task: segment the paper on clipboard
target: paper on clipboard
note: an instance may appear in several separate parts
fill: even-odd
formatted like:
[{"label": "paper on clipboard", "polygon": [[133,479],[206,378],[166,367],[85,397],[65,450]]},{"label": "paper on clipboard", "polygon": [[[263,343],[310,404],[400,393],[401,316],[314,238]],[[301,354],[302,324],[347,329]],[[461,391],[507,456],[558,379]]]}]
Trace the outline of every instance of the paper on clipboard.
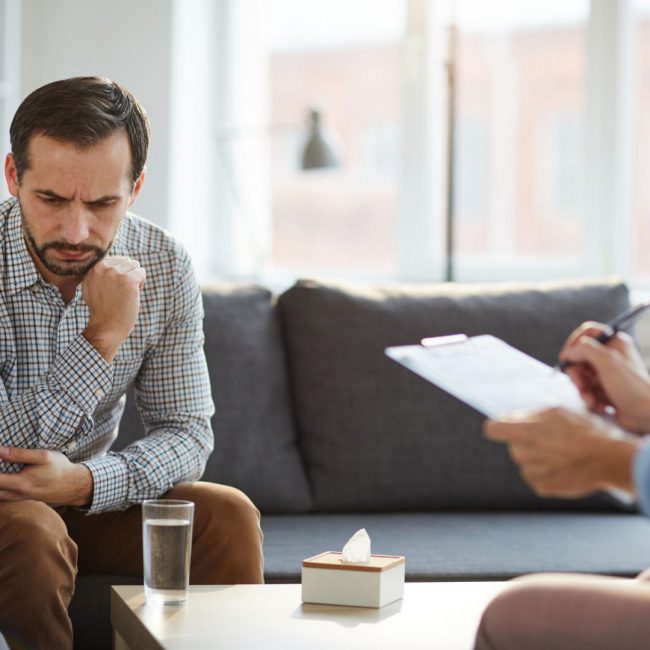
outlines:
[{"label": "paper on clipboard", "polygon": [[468,338],[461,335],[425,339],[425,345],[396,346],[387,348],[385,352],[388,356],[489,417],[495,418],[556,407],[562,407],[579,412],[585,412],[586,408],[576,388],[567,376],[491,335],[482,335]]},{"label": "paper on clipboard", "polygon": [[[463,334],[426,339],[419,345],[389,347],[384,351],[388,356],[489,417],[496,418],[554,407],[562,407],[584,414],[587,410],[576,388],[567,376],[491,335],[484,335],[467,338]],[[606,490],[617,502],[630,507],[635,501],[635,496],[623,490],[613,488]]]}]

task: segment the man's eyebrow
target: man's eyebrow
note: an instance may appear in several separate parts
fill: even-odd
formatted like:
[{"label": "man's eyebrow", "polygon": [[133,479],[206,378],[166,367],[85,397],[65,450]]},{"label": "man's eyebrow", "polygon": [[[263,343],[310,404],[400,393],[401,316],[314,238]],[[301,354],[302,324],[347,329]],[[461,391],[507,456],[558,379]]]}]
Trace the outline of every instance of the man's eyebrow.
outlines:
[{"label": "man's eyebrow", "polygon": [[[71,199],[62,196],[51,190],[47,189],[36,189],[32,191],[35,192],[34,193],[56,199],[67,201]],[[119,200],[121,196],[117,195],[106,195],[89,201],[85,201],[86,204],[104,203]]]},{"label": "man's eyebrow", "polygon": [[89,204],[102,203],[106,203],[118,200],[120,199],[120,196],[116,195],[106,195],[89,201],[85,201],[85,203]]},{"label": "man's eyebrow", "polygon": [[64,200],[70,200],[66,197],[64,197],[51,190],[47,189],[33,189],[33,193],[53,198]]}]

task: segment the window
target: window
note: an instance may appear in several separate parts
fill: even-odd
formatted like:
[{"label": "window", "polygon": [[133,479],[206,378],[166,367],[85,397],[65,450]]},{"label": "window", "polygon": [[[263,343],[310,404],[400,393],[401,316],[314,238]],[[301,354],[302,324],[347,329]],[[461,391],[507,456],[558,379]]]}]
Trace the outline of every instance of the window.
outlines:
[{"label": "window", "polygon": [[551,150],[551,168],[553,172],[552,184],[549,189],[549,195],[551,199],[550,211],[555,214],[570,219],[576,219],[583,215],[584,207],[582,199],[584,188],[583,164],[584,158],[584,120],[581,115],[567,114],[558,114],[551,125],[552,131],[548,140]]},{"label": "window", "polygon": [[309,107],[317,107],[323,116],[325,130],[336,150],[340,161],[340,168],[304,171],[298,165],[301,138],[295,137],[274,137],[270,153],[272,266],[281,269],[305,269],[385,275],[395,275],[398,271],[398,230],[400,188],[401,108],[401,47],[405,26],[405,3],[401,0],[389,0],[378,3],[368,0],[313,0],[308,3],[292,0],[270,0],[269,12],[271,35],[268,52],[271,114],[271,124],[294,124],[302,130]]},{"label": "window", "polygon": [[[444,88],[436,90],[444,76],[444,51],[433,46],[440,41],[448,19],[434,8],[445,5],[424,0],[312,0],[262,0],[236,3],[240,19],[233,22],[234,38],[248,52],[233,71],[237,88],[265,88],[255,99],[232,109],[231,116],[250,115],[251,104],[267,106],[252,120],[269,126],[257,131],[258,145],[254,152],[266,162],[249,168],[236,160],[253,160],[252,133],[230,139],[227,149],[236,202],[233,214],[253,225],[243,239],[258,240],[248,267],[292,274],[323,272],[374,278],[441,279],[444,202]],[[508,278],[525,268],[529,277],[579,275],[585,255],[584,158],[588,0],[550,0],[544,4],[503,0],[488,5],[480,0],[458,0],[457,107],[455,118],[455,246],[458,279]],[[337,149],[342,165],[337,169],[302,171],[298,165],[308,110],[319,108],[325,129]],[[261,18],[266,29],[251,31],[250,22]]]},{"label": "window", "polygon": [[[448,124],[453,123],[454,279],[462,281],[553,278],[618,273],[635,281],[650,276],[650,230],[643,159],[650,146],[650,130],[645,126],[646,28],[650,29],[650,0],[548,0],[543,3],[518,0],[346,0],[222,0],[216,43],[219,59],[215,68],[217,150],[213,209],[204,216],[215,248],[208,257],[211,273],[285,283],[300,275],[325,273],[354,278],[439,281],[445,276]],[[308,110],[319,108],[324,129],[342,161],[340,168],[303,171],[298,161],[305,142]],[[455,71],[456,111],[448,116],[447,60],[449,24],[458,25]],[[633,211],[625,206],[630,152],[626,150],[632,105],[635,110]],[[626,30],[629,8],[636,9],[634,76],[623,53],[632,46]],[[633,104],[625,99],[634,85],[639,99]]]},{"label": "window", "polygon": [[[457,217],[463,224],[467,223],[471,226],[463,230],[461,238],[462,246],[471,250],[477,246],[476,236],[478,232],[470,225],[479,221],[486,212],[489,205],[489,196],[488,127],[487,120],[466,116],[458,118],[454,142],[458,176],[455,188],[455,208]],[[474,242],[470,241],[474,235]]]},{"label": "window", "polygon": [[458,197],[455,213],[457,278],[478,279],[483,268],[505,280],[522,272],[522,268],[537,265],[539,277],[575,273],[583,254],[584,210],[580,200],[585,187],[580,172],[584,158],[584,108],[586,101],[586,28],[590,7],[586,0],[525,3],[509,0],[487,3],[477,0],[460,0],[458,5],[457,92],[458,152],[454,167]]}]

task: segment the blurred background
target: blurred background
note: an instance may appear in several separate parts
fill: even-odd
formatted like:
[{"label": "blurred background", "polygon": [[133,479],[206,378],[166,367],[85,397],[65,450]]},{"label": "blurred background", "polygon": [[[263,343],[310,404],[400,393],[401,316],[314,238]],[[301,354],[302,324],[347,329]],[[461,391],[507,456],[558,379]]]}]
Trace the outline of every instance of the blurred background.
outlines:
[{"label": "blurred background", "polygon": [[[0,0],[0,123],[4,149],[8,151],[8,125],[21,98],[45,82],[74,75],[99,74],[121,82],[141,100],[150,115],[153,133],[147,181],[134,211],[172,231],[189,248],[201,279],[250,279],[281,288],[299,276],[318,275],[364,280],[461,281],[548,279],[621,274],[638,293],[650,288],[650,0],[184,0]],[[320,115],[319,133],[334,158],[330,166],[304,170],[303,156],[313,109]]]}]

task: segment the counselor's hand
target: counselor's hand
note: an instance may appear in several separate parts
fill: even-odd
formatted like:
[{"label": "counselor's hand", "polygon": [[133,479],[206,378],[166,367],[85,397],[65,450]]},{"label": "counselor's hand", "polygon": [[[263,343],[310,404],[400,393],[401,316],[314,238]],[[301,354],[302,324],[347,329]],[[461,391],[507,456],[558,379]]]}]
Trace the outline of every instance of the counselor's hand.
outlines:
[{"label": "counselor's hand", "polygon": [[130,334],[136,323],[140,306],[140,291],[144,283],[146,275],[144,270],[136,260],[121,256],[113,256],[101,260],[88,272],[83,281],[83,297],[90,310],[89,323],[84,333],[85,338],[100,352],[107,362],[111,363],[121,344]]},{"label": "counselor's hand", "polygon": [[613,439],[607,426],[600,418],[587,414],[583,415],[560,408],[554,408],[517,418],[485,421],[484,431],[487,438],[507,444],[512,458],[519,467],[521,476],[539,496],[572,498],[586,495],[602,489],[614,487],[633,492],[632,469],[632,459],[640,442],[635,436]]},{"label": "counselor's hand", "polygon": [[84,506],[91,502],[93,488],[92,475],[85,465],[72,463],[62,453],[43,449],[29,449],[13,447],[0,447],[0,459],[10,463],[24,464],[22,470],[17,473],[0,473],[0,501],[37,500],[53,506],[69,505]]},{"label": "counselor's hand", "polygon": [[566,371],[578,389],[587,406],[591,411],[602,414],[612,411],[618,424],[625,430],[636,433],[645,433],[650,431],[650,377],[631,337],[624,333],[619,332],[604,345],[594,339],[605,330],[607,326],[589,321],[575,330],[568,338],[559,355],[560,359],[569,361],[573,364]]}]

